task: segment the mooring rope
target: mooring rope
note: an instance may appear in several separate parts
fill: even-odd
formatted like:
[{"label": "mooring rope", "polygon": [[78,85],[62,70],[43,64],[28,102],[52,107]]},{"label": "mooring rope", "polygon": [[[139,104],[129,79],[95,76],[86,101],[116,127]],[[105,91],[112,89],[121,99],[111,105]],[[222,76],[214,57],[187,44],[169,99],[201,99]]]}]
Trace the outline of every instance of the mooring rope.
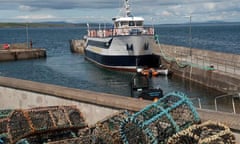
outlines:
[{"label": "mooring rope", "polygon": [[160,52],[160,54],[164,59],[165,60],[169,63],[176,63],[179,68],[185,68],[190,66],[191,67],[195,67],[206,70],[214,70],[214,68],[210,66],[203,66],[196,64],[192,63],[192,61],[190,62],[186,62],[184,63],[180,60],[174,57],[172,57],[169,53],[169,56],[167,56],[162,47],[159,40],[159,36],[156,34],[154,37],[156,42],[158,45]]}]

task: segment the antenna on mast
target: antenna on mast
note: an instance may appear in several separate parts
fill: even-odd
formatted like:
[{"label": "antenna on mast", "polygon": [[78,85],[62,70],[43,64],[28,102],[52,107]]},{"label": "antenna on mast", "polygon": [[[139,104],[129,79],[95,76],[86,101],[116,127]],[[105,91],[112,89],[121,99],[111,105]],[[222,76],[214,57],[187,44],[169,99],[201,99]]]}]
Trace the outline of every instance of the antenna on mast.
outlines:
[{"label": "antenna on mast", "polygon": [[129,0],[125,0],[125,16],[128,17],[132,17],[132,15],[130,9]]}]

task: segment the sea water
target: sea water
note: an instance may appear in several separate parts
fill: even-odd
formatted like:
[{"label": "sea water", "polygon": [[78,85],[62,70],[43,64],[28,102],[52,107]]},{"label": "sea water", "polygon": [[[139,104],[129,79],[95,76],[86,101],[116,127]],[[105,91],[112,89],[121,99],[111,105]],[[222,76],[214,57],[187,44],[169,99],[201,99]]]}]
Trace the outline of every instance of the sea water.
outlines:
[{"label": "sea water", "polygon": [[[0,76],[12,77],[22,79],[46,83],[81,89],[114,94],[125,96],[130,96],[130,80],[134,74],[127,72],[118,72],[104,69],[84,59],[84,55],[70,53],[69,40],[74,39],[82,39],[87,32],[85,27],[76,27],[74,28],[29,28],[27,32],[25,28],[12,28],[0,29],[0,43],[12,43],[25,42],[27,38],[33,42],[33,47],[40,48],[45,48],[47,51],[47,59],[24,60],[20,61],[4,62],[0,63]],[[192,41],[191,46],[197,48],[212,50],[231,53],[240,53],[240,24],[235,24],[231,25],[196,25],[192,26]],[[184,92],[192,98],[200,98],[203,108],[214,109],[214,98],[221,94],[219,92],[179,78],[171,78],[164,76],[160,76],[158,77],[153,77],[149,80],[153,87],[163,89],[164,93],[175,91],[180,91]],[[184,46],[189,47],[189,25],[162,25],[155,27],[161,43]],[[223,109],[231,112],[231,102],[225,102],[229,104],[223,105]],[[197,105],[197,101],[193,102]]]}]

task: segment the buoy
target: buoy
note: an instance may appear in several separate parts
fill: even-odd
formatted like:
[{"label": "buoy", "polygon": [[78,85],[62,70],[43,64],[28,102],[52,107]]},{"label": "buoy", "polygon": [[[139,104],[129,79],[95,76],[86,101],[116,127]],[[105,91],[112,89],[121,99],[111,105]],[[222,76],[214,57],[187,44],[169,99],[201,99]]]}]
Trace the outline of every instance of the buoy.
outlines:
[{"label": "buoy", "polygon": [[153,101],[153,102],[157,102],[158,100],[158,98],[154,98]]},{"label": "buoy", "polygon": [[169,73],[168,69],[159,69],[150,68],[146,69],[142,69],[142,71],[140,72],[142,75],[151,77],[152,76],[164,75],[168,75]]},{"label": "buoy", "polygon": [[152,68],[148,69],[142,70],[141,74],[147,76],[158,76],[159,74],[159,72]]}]

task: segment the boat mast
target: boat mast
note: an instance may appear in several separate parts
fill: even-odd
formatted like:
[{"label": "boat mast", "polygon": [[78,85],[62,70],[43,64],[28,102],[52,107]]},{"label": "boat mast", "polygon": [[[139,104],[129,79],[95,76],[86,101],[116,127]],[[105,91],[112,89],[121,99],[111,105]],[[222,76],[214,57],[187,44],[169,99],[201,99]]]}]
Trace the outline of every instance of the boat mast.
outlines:
[{"label": "boat mast", "polygon": [[132,15],[130,9],[129,0],[125,0],[125,17],[132,17]]}]

